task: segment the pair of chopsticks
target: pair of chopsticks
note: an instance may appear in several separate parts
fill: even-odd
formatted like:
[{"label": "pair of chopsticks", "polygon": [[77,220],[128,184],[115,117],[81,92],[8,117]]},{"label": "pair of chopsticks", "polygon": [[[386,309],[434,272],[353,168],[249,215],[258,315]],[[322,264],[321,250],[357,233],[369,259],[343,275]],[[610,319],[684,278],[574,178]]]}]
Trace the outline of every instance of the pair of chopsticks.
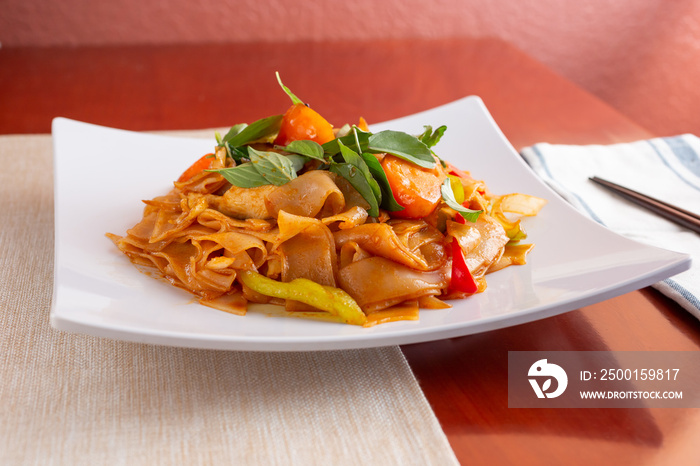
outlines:
[{"label": "pair of chopsticks", "polygon": [[588,179],[632,202],[675,223],[700,234],[700,215],[659,200],[630,189],[600,178],[595,176]]}]

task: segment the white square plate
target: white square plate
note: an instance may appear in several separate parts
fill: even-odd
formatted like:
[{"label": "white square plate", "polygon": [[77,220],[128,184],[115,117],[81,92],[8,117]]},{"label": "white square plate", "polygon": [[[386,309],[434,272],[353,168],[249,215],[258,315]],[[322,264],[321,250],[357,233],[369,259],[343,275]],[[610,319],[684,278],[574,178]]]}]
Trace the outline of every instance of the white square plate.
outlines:
[{"label": "white square plate", "polygon": [[654,283],[689,268],[690,257],[628,240],[585,218],[540,181],[510,145],[478,97],[468,97],[431,110],[374,126],[372,130],[393,129],[419,135],[425,125],[449,127],[436,149],[439,155],[484,181],[495,194],[519,192],[546,198],[549,202],[538,216],[525,221],[530,241],[536,244],[527,265],[511,267],[488,276],[486,292],[452,303],[451,310],[421,310],[420,320],[391,323],[368,328],[307,319],[272,317],[264,312],[250,312],[242,318],[197,304],[188,293],[138,271],[104,234],[108,232],[122,234],[141,219],[142,201],[166,193],[180,173],[202,154],[211,152],[216,142],[212,139],[185,139],[124,131],[58,118],[53,121],[55,169],[55,279],[51,323],[58,329],[138,342],[213,349],[281,351],[344,349],[422,342],[482,332],[545,318],[598,302]]}]

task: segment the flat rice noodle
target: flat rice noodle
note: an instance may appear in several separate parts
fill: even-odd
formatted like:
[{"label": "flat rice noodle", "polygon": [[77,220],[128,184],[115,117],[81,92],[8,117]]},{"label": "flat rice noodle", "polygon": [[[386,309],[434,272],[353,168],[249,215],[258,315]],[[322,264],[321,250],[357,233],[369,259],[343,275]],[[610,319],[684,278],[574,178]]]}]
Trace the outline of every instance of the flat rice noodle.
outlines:
[{"label": "flat rice noodle", "polygon": [[259,271],[269,278],[277,280],[281,277],[283,266],[283,260],[282,256],[279,251],[275,251],[275,252],[268,254],[268,258],[263,268]]},{"label": "flat rice noodle", "polygon": [[475,228],[479,230],[481,237],[479,244],[467,254],[465,254],[465,261],[468,268],[475,278],[482,277],[491,264],[499,260],[509,239],[500,223],[487,215],[480,215],[478,220],[473,224]]},{"label": "flat rice noodle", "polygon": [[161,251],[151,254],[155,257],[163,258],[167,263],[161,270],[172,283],[185,288],[191,291],[196,292],[200,290],[193,276],[189,273],[192,268],[190,266],[190,260],[196,256],[198,252],[196,247],[189,243],[171,243]]},{"label": "flat rice noodle", "polygon": [[198,248],[200,252],[199,257],[204,250],[202,245],[209,242],[213,242],[228,253],[228,257],[235,257],[240,254],[244,253],[249,256],[255,269],[263,264],[267,257],[267,250],[265,244],[259,238],[234,231],[229,232],[217,233],[198,237],[192,241]]},{"label": "flat rice noodle", "polygon": [[474,195],[476,193],[480,190],[484,190],[484,185],[483,181],[473,179],[469,180],[462,177],[461,180],[463,186],[464,192],[464,200],[469,201]]},{"label": "flat rice noodle", "polygon": [[[348,230],[341,230],[334,233],[336,245],[340,247],[351,241],[356,243],[363,249],[374,255],[386,258],[415,269],[424,271],[438,269],[444,265],[447,257],[443,243],[443,237],[437,230],[423,222],[421,228],[413,228],[406,230],[406,223],[392,225],[385,223],[367,223]],[[396,233],[394,228],[399,230],[401,237]]]},{"label": "flat rice noodle", "polygon": [[461,178],[464,189],[464,203],[469,206],[469,208],[476,210],[486,210],[489,204],[487,198],[489,195],[486,185],[483,181],[471,179],[471,181]]},{"label": "flat rice noodle", "polygon": [[192,267],[195,272],[206,269],[212,270],[223,273],[233,273],[235,269],[255,270],[255,265],[244,249],[234,254],[230,253],[224,249],[222,245],[214,241],[205,241],[201,242],[196,240],[191,243],[197,248],[198,252],[194,258]]},{"label": "flat rice noodle", "polygon": [[196,259],[199,252],[197,247],[188,241],[184,243],[171,243],[162,251],[153,253],[152,256],[164,259],[168,263],[163,267],[159,267],[167,279],[175,285],[186,289],[200,296],[211,298],[218,296],[230,290],[236,275],[231,271],[224,273],[206,269],[201,269],[196,266]]},{"label": "flat rice noodle", "polygon": [[[131,228],[127,230],[127,235],[135,240],[140,240],[146,243],[151,239],[154,228],[159,215],[159,210],[152,210],[144,215],[141,221]],[[173,218],[177,218],[180,213],[173,213]]]},{"label": "flat rice noodle", "polygon": [[338,275],[340,287],[353,297],[364,311],[368,313],[384,309],[405,301],[415,300],[423,296],[438,295],[448,287],[450,275],[449,267],[445,267],[431,271],[420,271],[407,267],[385,258],[375,256],[352,263],[340,269]]},{"label": "flat rice noodle", "polygon": [[160,210],[156,219],[152,233],[149,242],[155,243],[163,240],[174,233],[180,232],[188,227],[196,220],[197,216],[209,207],[205,197],[191,197],[182,199],[181,204],[182,212],[179,216],[175,217],[175,213],[167,210]]},{"label": "flat rice noodle", "polygon": [[[412,251],[419,251],[422,256],[428,265],[428,271],[443,266],[447,259],[447,254],[445,245],[450,243],[445,242],[445,237],[434,227],[423,221],[393,220],[389,223],[397,234],[401,234],[405,227],[405,239],[401,239]],[[416,226],[407,226],[408,222],[414,222]]]},{"label": "flat rice noodle", "polygon": [[322,170],[311,170],[285,184],[273,190],[266,196],[265,203],[270,216],[277,217],[280,211],[299,216],[308,217],[315,217],[319,214],[323,217],[339,214],[345,207],[345,200],[343,194],[335,183],[336,176],[330,172]]},{"label": "flat rice noodle", "polygon": [[367,315],[367,320],[363,327],[369,327],[390,322],[409,320],[419,320],[419,306],[418,302],[414,300],[414,301],[405,302],[388,308],[372,312]]},{"label": "flat rice noodle", "polygon": [[200,304],[219,310],[241,316],[244,316],[247,312],[247,304],[248,302],[239,290],[232,293],[222,295],[222,296],[212,299],[199,299]]},{"label": "flat rice noodle", "polygon": [[[526,216],[532,216],[537,215],[542,208],[547,202],[545,199],[539,198],[534,196],[518,193],[514,193],[510,194],[504,195],[497,197],[493,207],[504,212],[512,213]],[[499,207],[495,207],[497,203]]]},{"label": "flat rice noodle", "polygon": [[163,274],[168,262],[165,258],[153,256],[151,252],[144,252],[143,248],[133,244],[128,237],[123,237],[112,234],[106,234],[112,240],[122,253],[124,253],[130,260],[133,263],[140,266],[151,267],[155,267]]},{"label": "flat rice noodle", "polygon": [[180,202],[182,198],[180,194],[177,190],[173,190],[165,196],[159,196],[151,200],[146,200],[142,201],[146,206],[143,213],[147,213],[154,210],[162,210],[181,211]]},{"label": "flat rice noodle", "polygon": [[[322,285],[335,287],[338,268],[335,244],[333,236],[328,227],[318,220],[313,218],[295,216],[282,211],[280,218],[280,232],[286,236],[279,246],[280,257],[282,258],[282,268],[281,279],[284,283],[299,278],[306,278]],[[306,311],[315,309],[308,305],[287,299],[286,306],[287,311]]]},{"label": "flat rice noodle", "polygon": [[167,261],[161,257],[153,256],[153,253],[163,251],[166,247],[172,243],[183,243],[188,242],[191,238],[213,233],[204,227],[194,226],[186,230],[175,233],[165,240],[154,243],[150,243],[147,237],[140,236],[138,231],[129,230],[126,237],[110,234],[106,234],[115,244],[124,253],[135,263],[139,265],[148,265],[157,267],[161,272],[167,263]]},{"label": "flat rice noodle", "polygon": [[354,206],[347,210],[336,215],[321,218],[321,221],[326,225],[331,226],[333,223],[338,222],[338,228],[342,230],[353,228],[366,222],[368,218],[367,210],[358,206]]},{"label": "flat rice noodle", "polygon": [[486,272],[488,274],[502,269],[511,265],[522,265],[526,264],[526,256],[531,251],[535,244],[507,244],[504,249],[504,253],[499,260],[492,263]]},{"label": "flat rice noodle", "polygon": [[206,269],[195,271],[195,278],[200,288],[198,295],[208,299],[212,299],[220,296],[228,292],[232,289],[233,283],[236,277],[235,271],[228,270],[223,272]]},{"label": "flat rice noodle", "polygon": [[341,268],[346,266],[352,263],[366,258],[371,257],[371,254],[361,248],[357,243],[351,241],[346,243],[341,247],[338,255],[339,259],[339,267]]},{"label": "flat rice noodle", "polygon": [[[211,270],[220,270],[236,268],[236,269],[240,269],[242,267],[234,267],[237,261],[237,258],[222,256],[218,256],[209,258],[204,263],[204,267],[205,267]],[[252,262],[248,255],[248,261],[252,266]]]},{"label": "flat rice noodle", "polygon": [[151,237],[157,216],[157,212],[151,212],[142,219],[142,221],[127,231],[127,236],[123,239],[146,252],[153,252],[160,251],[173,241],[183,241],[189,238],[206,235],[214,232],[210,229],[195,223],[184,229],[172,230],[162,241],[151,242]]},{"label": "flat rice noodle", "polygon": [[451,308],[452,306],[435,296],[424,296],[418,299],[418,306],[422,309],[444,309]]},{"label": "flat rice noodle", "polygon": [[184,193],[212,194],[217,191],[227,183],[224,177],[220,174],[212,172],[203,171],[196,174],[188,180],[184,182],[174,182],[174,187]]},{"label": "flat rice noodle", "polygon": [[478,228],[469,223],[463,224],[451,220],[447,220],[446,225],[446,230],[449,241],[451,242],[451,238],[456,238],[465,255],[468,254],[478,246],[481,240],[481,234]]},{"label": "flat rice noodle", "polygon": [[521,225],[521,219],[517,217],[536,215],[547,202],[546,200],[533,196],[518,193],[514,193],[495,197],[490,213],[504,228],[509,238],[519,240],[523,239],[527,236]]},{"label": "flat rice noodle", "polygon": [[304,230],[312,225],[314,225],[320,221],[316,219],[290,214],[284,211],[280,211],[277,220],[277,228],[274,232],[276,236],[274,238],[271,242],[270,252],[274,252],[281,244]]},{"label": "flat rice noodle", "polygon": [[235,229],[242,229],[262,232],[271,230],[275,223],[262,219],[247,219],[243,220],[230,217],[214,209],[206,209],[197,218],[198,223],[220,232]]},{"label": "flat rice noodle", "polygon": [[271,242],[275,241],[279,234],[278,230],[274,229],[275,220],[253,219],[249,219],[243,220],[231,218],[224,214],[213,209],[206,209],[197,218],[198,223],[211,229],[220,232],[235,230],[239,230],[264,241]]}]

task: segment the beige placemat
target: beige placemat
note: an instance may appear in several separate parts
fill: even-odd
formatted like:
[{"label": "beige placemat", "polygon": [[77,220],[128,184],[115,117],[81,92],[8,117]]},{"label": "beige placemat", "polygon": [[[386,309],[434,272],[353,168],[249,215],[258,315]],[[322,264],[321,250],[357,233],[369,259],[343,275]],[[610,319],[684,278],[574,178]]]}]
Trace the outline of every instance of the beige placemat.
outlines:
[{"label": "beige placemat", "polygon": [[53,273],[53,182],[51,137],[47,135],[0,137],[0,335],[0,464],[97,465],[297,464],[310,465],[457,464],[455,457],[438,422],[398,347],[328,352],[282,353],[227,352],[144,345],[58,332],[49,326]]}]

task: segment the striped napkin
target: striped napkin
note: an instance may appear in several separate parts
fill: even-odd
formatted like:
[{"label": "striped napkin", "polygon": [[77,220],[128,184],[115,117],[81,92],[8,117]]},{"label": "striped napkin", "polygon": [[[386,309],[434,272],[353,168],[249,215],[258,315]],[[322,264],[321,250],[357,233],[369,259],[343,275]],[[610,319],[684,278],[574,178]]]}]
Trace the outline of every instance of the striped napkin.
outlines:
[{"label": "striped napkin", "polygon": [[700,139],[693,135],[681,135],[675,137],[659,138],[622,144],[577,146],[542,143],[523,149],[521,155],[536,173],[554,190],[583,213],[621,235],[655,246],[691,255],[693,266],[688,270],[652,286],[677,302],[700,320],[700,235],[676,225],[612,193],[591,181],[590,177],[596,176],[696,213],[700,213]]}]

